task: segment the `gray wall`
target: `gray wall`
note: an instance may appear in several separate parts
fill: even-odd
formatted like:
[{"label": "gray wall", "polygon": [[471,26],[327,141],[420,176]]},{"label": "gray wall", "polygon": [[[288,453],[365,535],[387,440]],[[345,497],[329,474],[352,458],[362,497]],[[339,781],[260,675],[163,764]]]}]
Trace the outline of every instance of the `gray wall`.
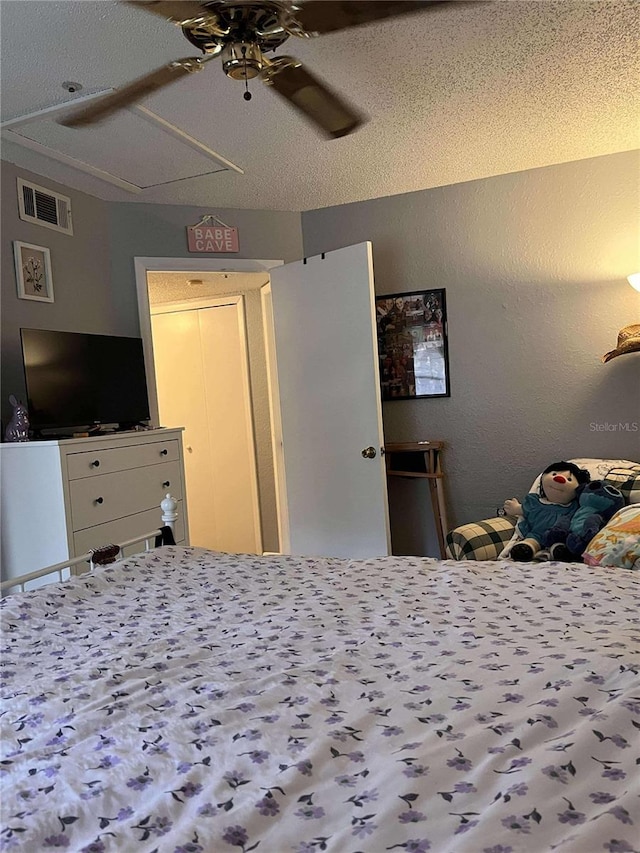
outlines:
[{"label": "gray wall", "polygon": [[[507,496],[522,495],[541,468],[558,457],[583,456],[640,457],[640,432],[621,431],[617,425],[640,423],[640,355],[622,356],[603,366],[599,356],[615,346],[618,329],[640,319],[640,296],[624,281],[627,274],[639,270],[639,152],[629,152],[408,194],[304,213],[213,210],[229,224],[240,227],[241,257],[295,259],[307,256],[365,240],[372,240],[377,293],[386,294],[438,287],[447,288],[452,398],[389,402],[383,406],[387,441],[409,441],[432,437],[446,440],[447,491],[453,524],[491,515]],[[19,355],[19,326],[125,334],[138,334],[133,256],[187,257],[184,227],[211,209],[104,202],[2,163],[2,414],[9,417],[8,393],[24,394]],[[396,553],[435,553],[424,482],[394,481],[391,485],[392,529]],[[71,196],[76,236],[72,238],[18,220],[15,184],[17,174]],[[11,243],[17,239],[51,248],[56,303],[40,304],[17,300]]]},{"label": "gray wall", "polygon": [[[186,226],[195,224],[204,214],[214,212],[230,225],[239,227],[240,253],[231,255],[206,254],[204,258],[221,257],[296,260],[303,256],[300,213],[264,211],[238,211],[182,206],[164,206],[134,203],[109,203],[68,188],[2,161],[1,307],[2,319],[1,411],[3,426],[13,413],[7,395],[25,396],[20,350],[19,327],[44,328],[105,334],[138,335],[139,330],[133,256],[166,257],[194,257],[186,248]],[[16,181],[18,176],[71,197],[74,236],[67,236],[53,230],[21,221],[18,216]],[[12,248],[13,239],[48,247],[51,251],[55,302],[51,304],[21,300],[17,297]]]},{"label": "gray wall", "polygon": [[[640,296],[624,278],[640,268],[639,152],[628,152],[413,193],[302,213],[304,248],[307,256],[366,240],[373,242],[376,290],[379,295],[441,287],[447,290],[451,387],[451,398],[392,401],[383,405],[386,441],[411,441],[434,438],[446,440],[445,460],[451,523],[459,523],[491,516],[506,497],[524,494],[536,474],[551,461],[572,456],[640,458],[640,432],[620,431],[618,424],[640,425],[640,354],[626,355],[602,365],[600,355],[614,348],[620,327],[640,320]],[[434,553],[425,484],[395,480],[391,485],[392,532],[395,553]]]},{"label": "gray wall", "polygon": [[133,311],[137,314],[133,257],[199,257],[187,251],[185,226],[196,224],[205,213],[216,213],[227,225],[238,227],[240,252],[236,254],[202,254],[206,258],[229,258],[280,259],[286,262],[300,259],[302,255],[302,234],[300,213],[252,210],[231,210],[183,206],[128,203],[109,203],[109,221],[111,241],[111,280],[133,300]]},{"label": "gray wall", "polygon": [[[2,354],[1,373],[2,421],[4,426],[13,413],[7,397],[12,393],[25,400],[19,333],[21,327],[46,328],[70,331],[87,331],[102,334],[135,335],[137,328],[137,315],[114,298],[110,272],[110,253],[108,207],[105,203],[3,162],[2,166],[1,221],[1,314]],[[71,197],[75,235],[69,236],[48,228],[22,221],[18,216],[16,180],[18,176]],[[12,245],[14,239],[50,248],[55,303],[41,303],[18,299]]]}]

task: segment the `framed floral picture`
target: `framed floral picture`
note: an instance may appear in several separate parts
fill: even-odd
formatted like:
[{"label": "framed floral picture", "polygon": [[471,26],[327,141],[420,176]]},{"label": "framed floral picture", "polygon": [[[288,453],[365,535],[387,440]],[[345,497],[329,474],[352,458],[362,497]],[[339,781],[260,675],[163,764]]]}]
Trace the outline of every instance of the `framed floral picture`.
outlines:
[{"label": "framed floral picture", "polygon": [[388,295],[376,298],[376,314],[381,392],[383,401],[429,397],[450,397],[446,295],[444,288]]},{"label": "framed floral picture", "polygon": [[18,298],[52,303],[54,301],[50,253],[48,248],[22,242],[13,241]]}]

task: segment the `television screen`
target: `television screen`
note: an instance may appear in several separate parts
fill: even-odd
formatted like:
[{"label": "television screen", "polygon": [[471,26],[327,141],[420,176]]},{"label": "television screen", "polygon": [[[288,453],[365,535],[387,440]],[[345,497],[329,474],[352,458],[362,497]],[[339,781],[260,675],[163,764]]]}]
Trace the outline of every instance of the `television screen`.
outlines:
[{"label": "television screen", "polygon": [[30,329],[21,329],[22,348],[30,424],[35,431],[96,425],[118,425],[121,429],[130,428],[150,418],[142,340],[137,338]]}]

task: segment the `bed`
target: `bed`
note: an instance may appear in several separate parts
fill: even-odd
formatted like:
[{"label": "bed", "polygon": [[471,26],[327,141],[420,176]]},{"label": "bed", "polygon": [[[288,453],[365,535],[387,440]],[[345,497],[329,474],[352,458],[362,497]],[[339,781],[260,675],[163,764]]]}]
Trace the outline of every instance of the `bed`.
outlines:
[{"label": "bed", "polygon": [[640,848],[640,573],[565,563],[530,564],[461,562],[406,557],[353,560],[223,554],[190,547],[167,546],[34,591],[9,596],[2,601],[2,771],[3,849],[21,851],[102,851],[330,853],[478,853],[636,851]]}]

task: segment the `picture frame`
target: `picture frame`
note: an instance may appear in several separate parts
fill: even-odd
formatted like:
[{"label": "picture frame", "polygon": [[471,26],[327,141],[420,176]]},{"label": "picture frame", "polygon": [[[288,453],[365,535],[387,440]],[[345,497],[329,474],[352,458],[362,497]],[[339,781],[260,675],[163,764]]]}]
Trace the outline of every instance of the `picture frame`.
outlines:
[{"label": "picture frame", "polygon": [[446,301],[446,292],[443,288],[399,293],[376,297],[376,317],[381,393],[383,401],[437,397],[447,397],[451,396],[449,370],[448,343],[448,323]]},{"label": "picture frame", "polygon": [[48,248],[14,240],[13,244],[18,297],[21,299],[52,303],[54,302],[53,284],[50,253]]}]

